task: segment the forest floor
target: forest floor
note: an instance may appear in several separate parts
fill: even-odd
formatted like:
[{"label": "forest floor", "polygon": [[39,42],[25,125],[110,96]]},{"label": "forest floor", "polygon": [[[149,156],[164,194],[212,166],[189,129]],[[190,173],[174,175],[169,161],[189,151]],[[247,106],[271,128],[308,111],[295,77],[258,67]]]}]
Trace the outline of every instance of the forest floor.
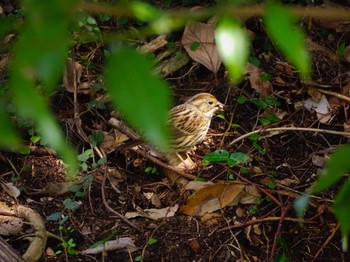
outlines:
[{"label": "forest floor", "polygon": [[[103,96],[103,90],[78,92],[78,107],[82,132],[78,132],[73,124],[74,112],[73,94],[63,88],[52,98],[52,107],[60,120],[69,140],[75,145],[80,154],[86,152],[86,159],[80,162],[88,168],[76,178],[86,182],[76,184],[75,191],[85,192],[81,196],[72,192],[72,184],[65,184],[64,168],[57,157],[41,147],[33,145],[32,154],[24,155],[3,152],[0,170],[3,186],[11,182],[22,192],[17,198],[18,204],[28,207],[38,212],[45,221],[46,230],[62,238],[71,249],[64,249],[60,240],[49,236],[45,249],[45,255],[41,261],[132,261],[141,257],[143,261],[274,261],[342,261],[350,261],[350,254],[342,251],[342,243],[337,223],[330,208],[339,185],[312,198],[303,220],[298,220],[292,204],[312,186],[330,153],[340,145],[348,143],[348,139],[339,135],[317,132],[312,129],[348,131],[349,119],[349,107],[347,102],[333,95],[325,94],[324,90],[349,96],[350,84],[349,71],[350,65],[346,54],[339,56],[339,46],[350,42],[349,34],[339,21],[325,25],[317,21],[300,23],[306,32],[308,47],[312,55],[313,72],[311,82],[303,82],[296,71],[275,48],[267,36],[260,19],[252,18],[244,23],[254,36],[251,45],[252,65],[239,85],[231,85],[222,66],[216,76],[203,66],[191,61],[167,78],[174,95],[175,105],[200,92],[210,92],[226,105],[223,117],[214,117],[206,140],[192,151],[190,155],[197,167],[189,173],[203,181],[228,185],[234,180],[257,188],[260,197],[250,202],[224,206],[206,215],[193,211],[195,215],[187,215],[179,209],[168,217],[164,215],[158,219],[148,218],[145,209],[160,209],[171,207],[183,206],[192,192],[164,176],[167,171],[134,150],[128,149],[119,150],[115,144],[117,131],[109,123],[110,118],[118,118],[118,114],[108,104],[103,108],[91,107],[91,103],[97,103]],[[241,152],[250,157],[251,161],[230,167],[226,162],[201,165],[204,156],[218,149],[225,150],[230,153]],[[90,45],[78,46],[75,51],[77,62],[82,57],[89,57],[96,68],[103,68],[103,47]],[[107,154],[107,163],[92,165],[100,159],[96,151],[93,159],[89,153],[90,146],[81,134],[96,135],[98,131],[104,131],[105,143],[96,147]],[[80,253],[95,243],[116,239],[128,241],[129,250],[121,245],[119,251],[114,250],[91,255]],[[89,83],[90,87],[98,83],[101,72],[92,70],[82,69],[81,83]],[[323,119],[313,110],[308,110],[305,105],[311,98],[315,105],[330,107],[329,119]],[[261,132],[258,140],[243,138],[245,134],[255,130],[278,127],[286,129]],[[27,246],[28,242],[8,237],[9,243],[21,253]],[[0,199],[11,205],[14,201],[5,190],[0,192]],[[210,197],[208,192],[197,207],[201,208]],[[261,102],[269,102],[271,97],[277,102],[262,108]],[[137,212],[143,216],[124,218],[131,212]],[[180,42],[179,36],[173,35],[173,42]],[[270,114],[277,116],[281,120],[269,119]],[[300,127],[306,130],[291,130],[290,127]],[[268,121],[267,125],[262,125],[262,121]]]}]

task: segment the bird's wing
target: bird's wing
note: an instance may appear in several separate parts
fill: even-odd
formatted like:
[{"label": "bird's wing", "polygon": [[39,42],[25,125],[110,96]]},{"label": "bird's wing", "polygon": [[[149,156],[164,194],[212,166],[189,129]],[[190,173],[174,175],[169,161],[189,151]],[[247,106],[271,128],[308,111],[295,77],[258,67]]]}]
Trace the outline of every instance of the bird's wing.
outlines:
[{"label": "bird's wing", "polygon": [[170,121],[173,131],[172,129],[172,134],[176,137],[186,136],[187,135],[192,134],[198,130],[203,120],[203,117],[200,112],[196,112],[199,110],[197,108],[182,104],[173,108],[170,112]]}]

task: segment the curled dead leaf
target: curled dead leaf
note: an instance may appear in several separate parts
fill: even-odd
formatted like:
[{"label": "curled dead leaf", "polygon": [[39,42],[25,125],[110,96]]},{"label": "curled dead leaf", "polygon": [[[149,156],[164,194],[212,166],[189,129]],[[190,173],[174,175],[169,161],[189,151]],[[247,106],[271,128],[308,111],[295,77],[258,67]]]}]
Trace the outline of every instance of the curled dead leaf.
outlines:
[{"label": "curled dead leaf", "polygon": [[180,207],[180,212],[190,216],[202,216],[206,213],[210,213],[223,208],[229,205],[231,206],[240,203],[248,204],[249,203],[254,203],[260,196],[260,195],[256,188],[253,187],[244,183],[235,181],[236,182],[223,182],[210,185],[199,190],[194,193],[187,199],[186,203]]}]

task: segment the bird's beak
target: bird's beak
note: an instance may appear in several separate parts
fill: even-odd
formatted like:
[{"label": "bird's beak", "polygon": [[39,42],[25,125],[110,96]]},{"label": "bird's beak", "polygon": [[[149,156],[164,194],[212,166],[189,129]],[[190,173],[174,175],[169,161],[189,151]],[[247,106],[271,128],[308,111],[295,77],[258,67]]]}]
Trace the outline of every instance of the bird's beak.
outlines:
[{"label": "bird's beak", "polygon": [[224,111],[224,106],[226,106],[222,103],[218,101],[216,105],[217,110],[220,111]]}]

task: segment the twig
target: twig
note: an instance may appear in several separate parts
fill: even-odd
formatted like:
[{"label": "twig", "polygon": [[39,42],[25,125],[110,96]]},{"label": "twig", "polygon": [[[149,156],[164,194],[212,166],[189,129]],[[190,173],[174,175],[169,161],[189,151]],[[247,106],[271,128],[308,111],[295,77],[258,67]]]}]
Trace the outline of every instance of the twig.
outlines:
[{"label": "twig", "polygon": [[267,132],[282,131],[302,131],[320,133],[330,134],[339,135],[347,137],[350,137],[350,133],[348,132],[338,131],[323,129],[312,128],[294,127],[290,127],[284,126],[286,127],[266,128],[262,128],[245,134],[231,141],[227,147],[231,147],[232,146],[236,143],[254,134]]},{"label": "twig", "polygon": [[[265,217],[267,218],[263,218],[252,220],[249,221],[241,224],[228,226],[212,231],[209,235],[210,236],[214,233],[219,233],[228,230],[243,228],[248,226],[260,223],[274,222],[282,220],[281,219],[281,217]],[[309,220],[300,219],[298,218],[284,217],[284,221],[292,222],[302,224],[316,224],[317,222]]]},{"label": "twig", "polygon": [[187,179],[193,180],[197,177],[196,176],[183,172],[180,170],[174,167],[163,162],[156,158],[144,151],[136,147],[135,148],[131,148],[131,150],[141,155],[147,159],[160,166],[166,169],[170,170],[183,177]]},{"label": "twig", "polygon": [[142,230],[137,226],[131,222],[121,214],[109,206],[109,205],[106,200],[105,189],[106,179],[107,173],[106,166],[105,169],[103,180],[101,185],[101,189],[102,199],[105,206],[109,211],[115,214],[122,220],[129,225],[137,230],[137,231],[142,232]]},{"label": "twig", "polygon": [[337,232],[339,228],[339,224],[337,224],[336,228],[333,228],[332,232],[326,240],[321,247],[316,253],[312,260],[312,261],[316,261],[319,256],[324,249],[333,238],[334,237],[336,232]]},{"label": "twig", "polygon": [[285,219],[285,217],[292,204],[289,202],[286,207],[283,207],[282,209],[282,213],[279,221],[278,226],[276,233],[274,237],[274,241],[271,250],[270,257],[270,261],[272,262],[274,261],[274,257],[276,250],[277,244],[277,240],[278,238],[281,234],[282,226],[282,224]]},{"label": "twig", "polygon": [[[186,173],[174,167],[163,162],[137,147],[132,147],[131,150],[141,155],[145,158],[158,165],[166,169],[170,170],[183,177],[192,180],[194,180],[196,177],[192,175]],[[123,124],[122,122],[115,118],[112,118],[107,122],[111,125],[116,128],[121,132],[125,134],[129,137],[138,141],[135,142],[138,144],[139,136],[132,130]]]}]

